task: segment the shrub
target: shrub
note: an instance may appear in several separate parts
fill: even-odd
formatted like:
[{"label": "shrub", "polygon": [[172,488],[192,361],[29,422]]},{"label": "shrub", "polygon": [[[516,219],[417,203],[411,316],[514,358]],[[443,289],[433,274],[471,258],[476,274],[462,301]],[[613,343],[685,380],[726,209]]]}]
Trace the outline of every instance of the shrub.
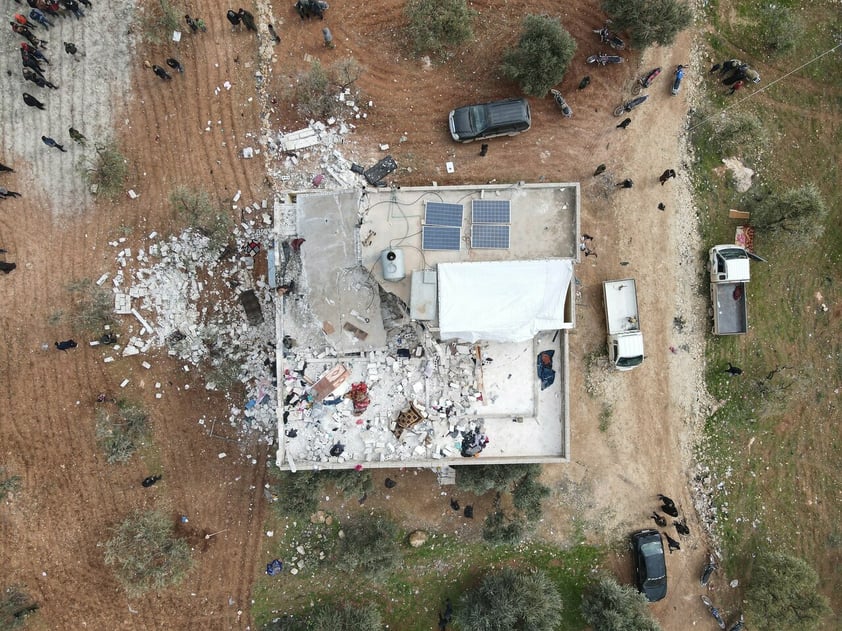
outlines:
[{"label": "shrub", "polygon": [[294,100],[299,113],[305,118],[319,118],[331,116],[337,108],[337,103],[328,74],[319,61],[315,60],[308,71],[299,73],[294,91]]},{"label": "shrub", "polygon": [[757,115],[749,112],[731,111],[718,115],[714,115],[704,111],[700,116],[711,115],[698,123],[694,124],[694,128],[699,128],[699,137],[707,137],[711,147],[720,157],[734,157],[749,158],[749,162],[753,162],[768,145],[768,138],[763,123]]},{"label": "shrub", "polygon": [[194,190],[184,186],[179,186],[170,193],[170,202],[180,220],[186,222],[188,226],[208,238],[210,250],[220,250],[229,239],[233,226],[233,222],[231,218],[222,208],[220,203],[211,201],[209,194],[205,191],[200,189]]},{"label": "shrub", "polygon": [[807,631],[818,628],[822,619],[831,612],[826,599],[819,593],[817,572],[805,561],[784,553],[763,551],[758,554],[752,569],[746,592],[747,606],[747,621],[751,628],[763,629],[767,631],[780,631],[792,629]]},{"label": "shrub", "polygon": [[537,480],[537,476],[531,475],[526,475],[520,481],[516,483],[512,491],[513,506],[524,515],[527,521],[531,522],[538,521],[542,515],[542,500],[550,495],[550,489]]},{"label": "shrub", "polygon": [[479,585],[463,594],[454,612],[454,621],[459,628],[488,631],[510,631],[514,629],[528,629],[532,631],[552,631],[556,629],[563,609],[563,603],[557,588],[546,574],[540,571],[518,571],[508,568],[498,572],[485,575]]},{"label": "shrub", "polygon": [[70,283],[67,287],[73,298],[73,307],[69,316],[70,324],[75,328],[89,332],[101,334],[106,326],[111,326],[115,323],[113,315],[113,294],[97,285],[89,279],[80,279]]},{"label": "shrub", "polygon": [[113,143],[108,145],[96,146],[96,157],[85,171],[85,178],[88,184],[96,187],[96,195],[112,199],[123,192],[128,171],[127,160],[114,143]]},{"label": "shrub", "polygon": [[97,442],[105,454],[109,464],[119,463],[125,464],[147,436],[148,430],[148,413],[140,406],[122,400],[117,403],[117,412],[110,412],[103,407],[97,410],[95,430]]},{"label": "shrub", "polygon": [[298,618],[291,616],[273,621],[263,627],[263,631],[375,631],[383,629],[383,623],[380,613],[373,604],[366,604],[361,606],[346,604],[323,604],[304,615]]},{"label": "shrub", "polygon": [[159,589],[179,583],[192,566],[193,562],[189,545],[183,540],[175,537],[172,520],[162,511],[135,511],[112,531],[112,537],[105,543],[105,564],[113,566],[116,575],[130,596],[137,596],[151,589]]},{"label": "shrub", "polygon": [[790,51],[804,34],[804,24],[795,14],[791,8],[780,4],[765,4],[758,9],[758,21],[748,34],[748,38],[756,40],[761,48],[766,52],[773,55],[778,55]]},{"label": "shrub", "polygon": [[525,476],[539,476],[542,467],[537,464],[515,464],[513,465],[493,465],[457,466],[457,486],[460,490],[472,493],[476,495],[482,495],[491,490],[501,492],[508,491]]},{"label": "shrub", "polygon": [[19,628],[26,620],[29,616],[38,610],[39,606],[22,588],[15,586],[11,586],[4,589],[0,595],[0,631],[9,631]]},{"label": "shrub", "polygon": [[303,518],[308,517],[317,510],[322,487],[320,476],[322,472],[300,471],[295,473],[289,472],[279,472],[276,476],[276,483],[274,487],[278,498],[275,504],[276,510],[283,516]]},{"label": "shrub", "polygon": [[471,20],[475,12],[468,8],[466,0],[409,0],[405,10],[409,21],[408,28],[409,36],[413,44],[413,49],[416,54],[430,53],[440,55],[449,47],[457,46],[469,40],[473,36]]},{"label": "shrub", "polygon": [[562,26],[557,18],[534,15],[527,15],[524,20],[521,35],[517,46],[504,54],[502,68],[503,74],[508,78],[519,83],[525,94],[538,97],[544,96],[552,86],[560,82],[576,50],[576,42]]},{"label": "shrub", "polygon": [[584,619],[595,631],[660,631],[660,627],[648,611],[646,598],[633,587],[621,585],[612,577],[600,576],[584,590],[581,608]]},{"label": "shrub", "polygon": [[518,518],[512,518],[508,516],[501,510],[497,510],[487,516],[484,522],[482,534],[483,539],[488,542],[495,545],[509,545],[517,543],[521,540],[525,531],[525,525],[524,521]]},{"label": "shrub", "polygon": [[340,547],[339,567],[349,572],[360,571],[371,577],[383,576],[393,569],[401,557],[398,540],[398,530],[396,525],[386,517],[378,515],[369,515],[356,518],[344,526],[345,536]]},{"label": "shrub", "polygon": [[146,40],[153,44],[160,44],[169,40],[173,31],[181,30],[182,24],[181,20],[185,12],[181,6],[173,4],[166,0],[159,0],[158,3],[149,3],[144,5],[149,12],[143,22],[143,31]]},{"label": "shrub", "polygon": [[373,488],[372,477],[370,471],[366,470],[359,471],[353,470],[340,470],[326,470],[321,473],[324,482],[332,482],[340,493],[347,498],[360,498]]},{"label": "shrub", "polygon": [[817,186],[811,182],[798,188],[789,189],[781,193],[772,192],[751,204],[751,224],[756,227],[771,230],[778,230],[813,238],[821,234],[828,214],[828,209]]},{"label": "shrub", "polygon": [[610,17],[615,28],[629,32],[631,44],[635,47],[642,50],[653,44],[668,46],[673,43],[678,33],[690,26],[692,19],[692,12],[687,3],[680,0],[603,0],[602,8]]},{"label": "shrub", "polygon": [[5,467],[0,466],[0,503],[11,493],[17,493],[21,487],[21,477],[16,475],[7,475],[6,472]]}]

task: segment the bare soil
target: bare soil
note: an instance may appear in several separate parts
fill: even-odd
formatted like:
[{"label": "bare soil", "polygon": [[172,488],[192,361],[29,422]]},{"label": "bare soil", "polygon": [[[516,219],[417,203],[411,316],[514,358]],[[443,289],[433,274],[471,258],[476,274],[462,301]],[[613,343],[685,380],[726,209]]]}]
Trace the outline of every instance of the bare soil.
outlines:
[{"label": "bare soil", "polygon": [[[266,460],[274,455],[215,426],[214,437],[196,419],[222,417],[223,398],[205,391],[199,375],[160,353],[107,364],[81,331],[50,323],[58,310],[69,310],[67,284],[73,278],[94,278],[113,268],[114,249],[106,243],[123,236],[136,248],[153,229],[165,234],[178,228],[166,198],[176,185],[203,186],[225,201],[242,189],[245,202],[271,197],[269,172],[281,164],[269,155],[243,161],[239,151],[274,132],[303,126],[283,99],[308,55],[329,62],[352,55],[365,70],[357,86],[373,104],[341,152],[368,164],[382,155],[377,145],[387,142],[400,166],[397,184],[502,181],[581,181],[583,231],[595,237],[595,252],[578,267],[577,327],[572,339],[572,464],[546,468],[546,482],[554,489],[539,536],[568,544],[578,525],[592,541],[621,541],[631,530],[647,526],[659,492],[675,498],[693,533],[669,559],[670,595],[653,609],[666,629],[679,629],[702,617],[696,582],[706,548],[689,492],[694,436],[704,403],[702,339],[707,311],[697,289],[695,222],[680,141],[692,79],[678,97],[669,96],[670,70],[690,57],[687,35],[671,49],[655,49],[644,56],[626,51],[626,64],[599,68],[585,65],[584,57],[601,50],[591,30],[604,21],[596,1],[578,0],[565,4],[560,20],[579,42],[579,51],[561,88],[576,114],[564,121],[550,99],[532,99],[534,129],[515,138],[494,140],[484,159],[475,145],[454,145],[446,131],[447,112],[455,106],[515,94],[517,89],[498,76],[499,53],[515,40],[521,17],[527,12],[558,15],[558,2],[539,0],[515,7],[505,0],[477,0],[476,39],[446,64],[429,66],[411,56],[404,46],[399,2],[332,2],[325,22],[300,22],[289,4],[256,6],[261,33],[232,32],[220,2],[185,9],[208,23],[207,33],[184,33],[181,43],[133,47],[127,29],[132,6],[96,4],[85,19],[64,18],[49,34],[47,76],[61,87],[53,92],[22,84],[15,40],[6,32],[0,79],[4,96],[0,132],[6,141],[1,161],[17,170],[1,176],[3,185],[24,197],[0,201],[0,245],[19,268],[3,279],[0,440],[3,466],[24,477],[23,489],[0,510],[0,582],[25,585],[43,607],[32,628],[107,628],[230,629],[248,626],[250,588],[260,570]],[[187,515],[198,564],[180,587],[129,601],[103,562],[102,545],[112,524],[136,507],[166,506],[174,516]],[[648,358],[640,370],[612,374],[589,358],[604,346],[601,280],[636,277]],[[108,465],[94,442],[95,396],[103,390],[143,402],[151,412],[154,430],[150,444],[126,466]],[[93,158],[92,143],[115,137],[131,168],[127,185],[141,196],[110,202],[91,198],[79,172],[79,161]],[[458,527],[431,475],[420,474],[415,485],[404,471],[390,499],[374,497],[426,528]],[[612,108],[629,97],[632,79],[657,64],[665,69],[627,131],[616,129]],[[162,82],[141,62],[161,63],[176,55],[187,71]],[[18,103],[24,89],[49,103],[44,113]],[[88,55],[77,62],[62,53],[60,41],[73,41]],[[86,148],[71,143],[65,131],[72,124],[92,140]],[[66,155],[39,143],[42,133],[65,141]],[[140,479],[161,470],[165,478],[150,490],[140,487]],[[62,354],[51,343],[73,336],[81,345]],[[270,19],[283,40],[273,47],[264,28]],[[322,47],[321,27],[332,29],[336,48]],[[658,174],[675,167],[680,177],[660,186]],[[604,404],[612,407],[605,432],[598,427]],[[636,183],[631,190],[616,189],[612,183],[629,177]],[[165,384],[164,398],[154,399],[154,382]],[[676,315],[687,320],[682,334],[673,327]],[[609,168],[597,179],[591,175],[600,162]],[[586,90],[575,90],[584,75],[592,77]],[[478,529],[485,514],[480,509],[472,526]],[[455,174],[445,173],[446,161],[454,161]],[[148,372],[139,366],[143,358],[154,365]],[[128,376],[132,383],[123,391],[117,385]]]}]

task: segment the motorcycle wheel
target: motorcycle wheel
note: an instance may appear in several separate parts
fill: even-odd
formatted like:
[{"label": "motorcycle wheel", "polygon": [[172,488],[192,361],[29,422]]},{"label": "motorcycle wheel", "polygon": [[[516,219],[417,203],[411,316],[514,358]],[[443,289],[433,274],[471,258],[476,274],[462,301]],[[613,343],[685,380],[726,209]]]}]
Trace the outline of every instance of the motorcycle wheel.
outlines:
[{"label": "motorcycle wheel", "polygon": [[634,84],[631,91],[632,95],[636,96],[640,94],[643,88],[643,86],[639,79]]},{"label": "motorcycle wheel", "polygon": [[626,110],[626,108],[624,104],[622,104],[616,108],[613,113],[614,116],[617,117],[621,116]]}]

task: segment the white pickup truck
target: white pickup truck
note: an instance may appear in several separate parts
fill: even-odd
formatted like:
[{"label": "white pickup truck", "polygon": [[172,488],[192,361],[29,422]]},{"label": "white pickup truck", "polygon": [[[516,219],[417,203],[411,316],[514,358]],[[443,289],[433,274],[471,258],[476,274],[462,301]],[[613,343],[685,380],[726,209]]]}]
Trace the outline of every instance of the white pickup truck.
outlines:
[{"label": "white pickup truck", "polygon": [[607,330],[608,330],[607,341],[609,358],[614,368],[623,371],[630,370],[640,365],[644,359],[642,331],[640,332],[638,307],[635,281],[631,279],[603,281],[603,289]]},{"label": "white pickup truck", "polygon": [[765,260],[739,246],[725,244],[712,247],[709,251],[708,269],[710,274],[714,327],[714,335],[738,335],[747,333],[747,318],[746,285],[750,279],[750,259],[762,261]]}]

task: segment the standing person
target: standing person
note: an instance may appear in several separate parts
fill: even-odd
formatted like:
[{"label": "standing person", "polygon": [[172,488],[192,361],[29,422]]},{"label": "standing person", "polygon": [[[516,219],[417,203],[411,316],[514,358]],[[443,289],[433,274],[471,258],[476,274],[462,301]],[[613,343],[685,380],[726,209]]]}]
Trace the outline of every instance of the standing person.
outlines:
[{"label": "standing person", "polygon": [[0,198],[15,197],[20,197],[20,193],[6,189],[5,187],[0,187]]},{"label": "standing person", "polygon": [[617,128],[626,129],[631,122],[631,118],[625,118],[623,121],[616,126]]},{"label": "standing person", "polygon": [[71,126],[69,129],[69,134],[72,140],[80,144],[85,145],[87,140],[85,136],[80,132]]},{"label": "standing person", "polygon": [[42,13],[38,8],[32,8],[28,16],[40,24],[47,29],[55,25],[47,19],[44,13]]},{"label": "standing person", "polygon": [[20,47],[22,52],[21,53],[23,58],[24,52],[29,56],[33,57],[40,62],[41,61],[50,65],[50,62],[42,52],[36,48],[33,47],[25,42],[21,42]]},{"label": "standing person", "polygon": [[742,88],[745,84],[743,80],[738,80],[732,85],[728,94],[732,95],[737,91]]},{"label": "standing person", "polygon": [[621,187],[625,189],[631,189],[633,186],[633,180],[631,179],[626,179],[616,185],[617,187]]},{"label": "standing person", "polygon": [[23,99],[26,105],[30,107],[35,107],[41,110],[45,110],[44,104],[37,99],[31,95],[27,93],[23,93]]},{"label": "standing person", "polygon": [[668,169],[663,172],[659,178],[660,184],[663,186],[668,179],[676,177],[676,172],[672,169]]},{"label": "standing person", "polygon": [[13,173],[14,169],[4,164],[0,163],[0,172],[9,172]]},{"label": "standing person", "polygon": [[187,24],[191,30],[195,34],[199,29],[199,25],[189,14],[184,16]]},{"label": "standing person", "polygon": [[253,31],[257,32],[257,28],[254,20],[254,16],[249,12],[242,8],[239,8],[238,15],[243,24],[246,26],[247,30]]},{"label": "standing person", "polygon": [[236,29],[240,24],[241,19],[239,14],[230,9],[227,12],[226,17],[232,26],[232,31]]},{"label": "standing person", "polygon": [[157,65],[152,66],[153,71],[157,76],[163,80],[171,80],[172,78],[170,74],[166,70],[161,67]]},{"label": "standing person", "polygon": [[66,53],[72,55],[77,55],[78,49],[74,43],[70,42],[63,42],[64,49]]},{"label": "standing person", "polygon": [[47,137],[42,135],[41,139],[43,143],[49,147],[58,149],[62,152],[66,152],[63,146],[50,137]]},{"label": "standing person", "polygon": [[58,86],[55,85],[48,81],[43,77],[29,68],[24,67],[23,71],[23,75],[25,80],[30,81],[34,83],[39,87],[44,88],[58,89]]},{"label": "standing person", "polygon": [[13,17],[16,22],[21,25],[27,28],[31,29],[35,29],[36,25],[32,23],[23,15],[19,13],[15,13]]},{"label": "standing person", "polygon": [[272,24],[268,24],[268,30],[273,40],[274,44],[276,44],[280,43],[281,39],[277,34]]},{"label": "standing person", "polygon": [[484,142],[481,146],[481,151],[479,155],[484,158],[488,153],[489,145],[485,143]]}]

